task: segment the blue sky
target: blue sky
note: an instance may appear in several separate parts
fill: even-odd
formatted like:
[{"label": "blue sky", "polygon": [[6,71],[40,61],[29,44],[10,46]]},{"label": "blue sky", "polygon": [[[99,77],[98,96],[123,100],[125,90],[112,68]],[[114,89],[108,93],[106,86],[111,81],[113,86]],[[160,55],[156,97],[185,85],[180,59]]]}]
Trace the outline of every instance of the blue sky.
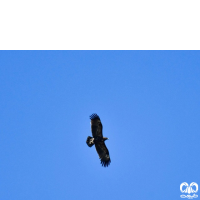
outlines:
[{"label": "blue sky", "polygon": [[[82,200],[91,199],[100,200],[105,199],[122,200],[179,199],[181,194],[179,187],[182,182],[195,182],[200,185],[200,122],[200,51],[195,51],[0,51],[0,159],[0,199],[5,200]],[[110,138],[106,142],[111,158],[111,165],[107,168],[103,168],[94,147],[90,148],[86,145],[86,137],[91,135],[89,115],[96,113],[100,116],[103,126],[103,134]]]}]

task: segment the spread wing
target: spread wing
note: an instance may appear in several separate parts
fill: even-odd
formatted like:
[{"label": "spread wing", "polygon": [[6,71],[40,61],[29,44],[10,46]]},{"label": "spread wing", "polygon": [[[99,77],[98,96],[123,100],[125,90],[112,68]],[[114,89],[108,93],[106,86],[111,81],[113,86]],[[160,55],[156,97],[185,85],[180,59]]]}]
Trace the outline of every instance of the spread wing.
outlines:
[{"label": "spread wing", "polygon": [[92,134],[94,138],[99,137],[103,137],[102,131],[103,127],[100,119],[98,115],[97,114],[93,114],[90,116],[91,122],[91,128]]},{"label": "spread wing", "polygon": [[109,166],[107,165],[109,165],[111,161],[110,159],[109,152],[104,142],[102,141],[98,142],[96,142],[95,145],[95,147],[100,159],[101,159],[101,162],[102,166],[107,167]]}]

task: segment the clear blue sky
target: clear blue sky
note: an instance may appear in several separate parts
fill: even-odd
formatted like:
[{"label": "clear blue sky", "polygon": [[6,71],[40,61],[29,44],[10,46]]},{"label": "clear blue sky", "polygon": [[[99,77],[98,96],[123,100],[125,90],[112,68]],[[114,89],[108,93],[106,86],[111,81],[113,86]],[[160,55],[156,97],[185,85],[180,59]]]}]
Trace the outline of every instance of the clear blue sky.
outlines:
[{"label": "clear blue sky", "polygon": [[[89,199],[102,200],[152,200],[179,200],[181,193],[179,187],[182,182],[196,182],[200,185],[200,70],[200,51],[0,51],[0,200],[84,200]],[[97,113],[100,117],[103,124],[103,134],[109,138],[106,144],[110,152],[111,164],[108,168],[103,168],[94,147],[90,148],[86,145],[86,139],[91,133],[89,116],[93,113]]]}]

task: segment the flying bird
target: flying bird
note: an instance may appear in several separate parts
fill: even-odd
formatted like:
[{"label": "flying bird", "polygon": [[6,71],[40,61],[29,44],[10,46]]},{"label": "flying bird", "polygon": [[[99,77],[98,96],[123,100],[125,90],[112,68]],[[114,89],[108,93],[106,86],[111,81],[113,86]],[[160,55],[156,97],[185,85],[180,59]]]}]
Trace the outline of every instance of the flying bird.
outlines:
[{"label": "flying bird", "polygon": [[88,136],[86,142],[89,147],[92,147],[94,145],[101,161],[102,166],[107,167],[111,162],[108,149],[107,148],[104,141],[109,139],[107,137],[103,137],[103,132],[102,134],[103,127],[100,119],[98,115],[94,113],[90,116],[91,122],[91,129],[92,135],[93,137]]}]

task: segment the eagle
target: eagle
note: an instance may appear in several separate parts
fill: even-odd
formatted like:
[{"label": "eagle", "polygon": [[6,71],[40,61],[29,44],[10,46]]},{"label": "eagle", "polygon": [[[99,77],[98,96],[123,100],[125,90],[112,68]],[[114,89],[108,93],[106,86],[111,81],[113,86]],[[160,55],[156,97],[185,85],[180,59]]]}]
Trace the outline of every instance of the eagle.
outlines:
[{"label": "eagle", "polygon": [[104,167],[108,167],[108,166],[111,162],[108,149],[107,148],[104,141],[109,139],[107,137],[103,137],[103,132],[102,134],[103,127],[101,121],[99,117],[96,113],[95,113],[90,116],[91,122],[91,129],[92,135],[93,137],[88,136],[86,142],[89,147],[92,147],[94,145],[101,161],[102,166]]}]

